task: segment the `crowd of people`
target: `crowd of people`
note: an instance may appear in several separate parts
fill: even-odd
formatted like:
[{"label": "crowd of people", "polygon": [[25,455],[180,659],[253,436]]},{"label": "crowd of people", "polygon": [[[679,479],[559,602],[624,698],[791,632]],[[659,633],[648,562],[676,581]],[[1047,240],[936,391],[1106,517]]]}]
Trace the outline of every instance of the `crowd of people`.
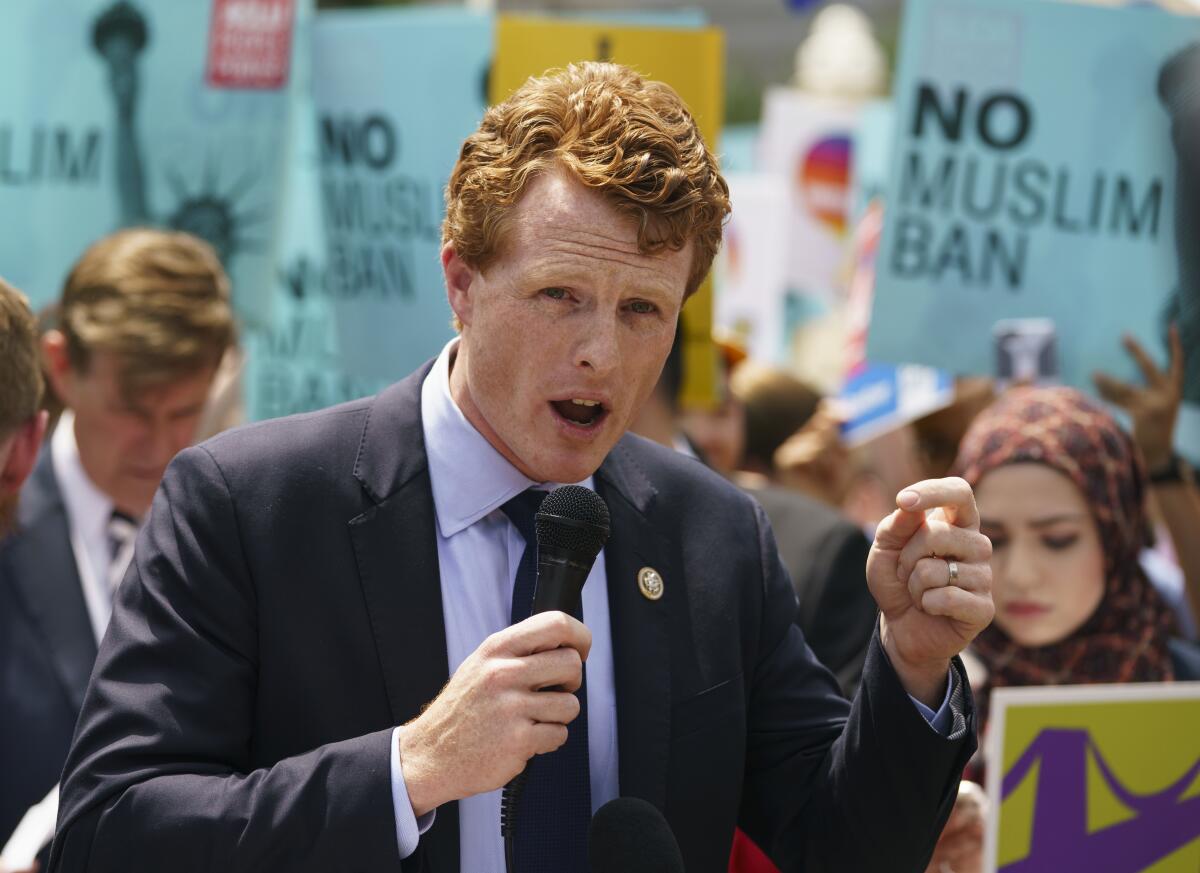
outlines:
[{"label": "crowd of people", "polygon": [[[753,494],[769,516],[798,600],[796,620],[819,659],[835,673],[846,695],[853,695],[877,609],[861,580],[873,527],[890,511],[886,497],[869,497],[879,479],[902,481],[916,469],[919,477],[962,476],[975,490],[984,532],[992,542],[996,619],[963,655],[986,730],[989,692],[996,687],[1200,680],[1200,567],[1196,548],[1200,522],[1200,494],[1191,467],[1173,448],[1186,357],[1177,330],[1171,329],[1169,365],[1161,370],[1135,339],[1124,341],[1143,374],[1143,385],[1128,385],[1100,372],[1095,378],[1098,393],[1111,407],[1072,388],[1024,385],[1002,387],[980,377],[959,380],[955,402],[886,436],[887,449],[868,462],[872,446],[853,452],[842,443],[835,406],[795,376],[725,348],[726,380],[722,404],[715,410],[675,414],[674,431],[661,427],[676,380],[669,361],[657,407],[645,412],[635,431],[697,457]],[[981,754],[969,765],[959,801],[929,868],[930,873],[972,873],[983,869],[983,762]],[[747,871],[774,868],[743,840],[736,846],[735,868]],[[1113,410],[1126,413],[1129,430],[1117,423]]]},{"label": "crowd of people", "polygon": [[[408,392],[423,415],[444,419],[446,445],[473,447],[503,415],[480,399],[505,398],[508,360],[493,356],[503,327],[539,308],[503,311],[478,295],[519,299],[521,270],[550,270],[524,215],[510,214],[511,226],[500,224],[492,200],[531,204],[512,191],[496,193],[498,166],[542,184],[536,206],[550,226],[564,216],[555,207],[596,217],[587,227],[563,226],[562,239],[585,261],[595,227],[621,238],[631,209],[644,220],[604,269],[658,275],[646,297],[670,322],[632,329],[644,346],[647,398],[629,409],[629,430],[692,460],[651,453],[635,443],[611,441],[633,460],[618,476],[597,457],[595,467],[529,459],[518,439],[514,468],[526,481],[593,481],[608,488],[615,529],[621,512],[634,512],[624,484],[644,474],[659,483],[665,496],[685,494],[726,515],[733,531],[753,531],[760,511],[770,522],[745,560],[713,545],[692,543],[713,566],[730,571],[759,563],[758,546],[775,551],[763,562],[785,568],[795,599],[775,597],[767,568],[758,595],[732,594],[732,600],[697,586],[687,634],[722,636],[720,648],[698,638],[657,651],[695,692],[672,715],[671,738],[684,748],[711,729],[730,743],[746,741],[722,722],[765,677],[732,671],[733,680],[712,665],[739,646],[776,671],[821,671],[802,653],[783,651],[801,639],[794,631],[773,630],[777,650],[755,635],[771,628],[772,617],[724,641],[721,606],[757,596],[753,609],[783,608],[816,658],[835,676],[795,675],[787,686],[806,707],[820,700],[822,751],[852,754],[835,739],[851,712],[836,692],[892,718],[900,687],[879,679],[882,657],[899,660],[881,636],[879,581],[868,586],[868,567],[903,517],[895,496],[915,481],[960,481],[973,488],[979,529],[989,541],[994,622],[964,643],[962,680],[954,667],[925,705],[951,771],[961,756],[968,781],[979,782],[987,765],[973,744],[952,746],[960,724],[986,732],[990,689],[1013,686],[1200,680],[1200,490],[1187,463],[1173,449],[1188,357],[1198,353],[1184,348],[1176,331],[1164,370],[1133,340],[1126,343],[1144,375],[1139,386],[1097,375],[1096,392],[1111,405],[1071,388],[961,380],[955,404],[887,434],[877,446],[846,448],[841,437],[839,410],[810,385],[721,343],[721,403],[716,409],[683,409],[678,402],[683,368],[674,313],[665,293],[678,265],[683,288],[694,289],[712,257],[680,264],[668,261],[693,244],[714,248],[726,202],[714,161],[671,98],[616,68],[598,66],[534,83],[489,115],[465,148],[451,184],[444,262],[451,302],[461,331],[418,391],[404,381],[381,397]],[[130,823],[154,804],[177,805],[190,789],[164,776],[185,773],[212,776],[241,764],[246,771],[274,773],[263,761],[302,761],[304,752],[365,734],[359,722],[391,724],[387,703],[428,692],[412,715],[443,712],[435,705],[456,688],[443,674],[416,690],[388,687],[368,719],[330,717],[324,731],[295,729],[284,741],[259,732],[306,677],[290,677],[260,646],[270,640],[301,648],[318,621],[266,627],[274,619],[258,611],[287,593],[263,582],[273,562],[318,561],[301,538],[315,523],[296,521],[302,512],[325,513],[327,506],[295,506],[286,501],[321,499],[321,456],[290,446],[291,439],[327,446],[331,470],[352,438],[337,435],[329,417],[294,426],[302,431],[246,429],[184,457],[162,481],[174,456],[229,424],[221,361],[237,351],[229,283],[213,248],[188,234],[146,228],[123,230],[96,242],[69,268],[59,302],[38,322],[18,291],[0,282],[0,846],[20,826],[38,831],[41,865],[48,864],[61,779],[86,697],[88,708],[68,771],[74,793],[52,870],[114,869],[115,839],[136,840]],[[685,854],[689,859],[728,840],[704,831],[737,821],[731,865],[736,871],[769,870],[790,863],[814,865],[810,869],[842,869],[827,863],[826,852],[845,845],[835,821],[829,847],[758,805],[782,791],[772,770],[817,784],[814,805],[833,789],[758,738],[746,762],[731,763],[726,785],[758,792],[740,810],[736,802],[684,817],[680,794],[709,784],[691,779],[687,763],[672,763],[669,803]],[[628,136],[594,114],[546,121],[573,111],[563,89],[583,89],[595,100],[625,101],[658,118],[642,133],[681,201],[656,214],[658,191],[619,213],[592,191],[619,187],[627,202],[638,197],[637,187],[603,165],[605,140]],[[209,840],[223,826],[246,832],[217,850],[276,857],[259,829],[277,825],[297,838],[290,820],[270,821],[260,799],[313,816],[308,782],[230,786],[229,807],[202,820],[156,812],[151,818],[168,833]],[[936,843],[919,835],[902,851],[928,861],[931,873],[971,873],[983,862],[980,794],[968,787],[940,800],[933,788],[924,809],[932,822],[950,818]],[[430,472],[397,472],[395,482],[372,484],[389,461],[387,440],[421,439],[401,415],[384,406],[368,420],[396,430],[373,449],[365,438],[371,431],[359,419],[365,406],[336,413],[365,435],[358,459],[350,458],[370,499],[340,521],[361,529],[385,512],[392,494]],[[203,694],[188,672],[214,669],[236,702],[229,714],[195,712],[208,698],[179,701],[169,695]],[[205,726],[229,741],[233,761],[205,745],[185,747],[172,720],[253,721],[255,726],[210,723]],[[429,844],[432,807],[418,802],[413,768],[405,769],[411,799],[411,834],[401,834],[403,815],[397,811],[397,840]],[[440,538],[432,562],[470,566],[454,551],[439,483],[437,447],[430,448]],[[331,538],[326,546],[340,571],[356,564],[360,573],[384,567],[364,555],[362,540]],[[331,687],[360,681],[335,674],[355,660],[318,652],[305,665]],[[159,684],[154,656],[174,659],[187,680],[154,696],[129,689]],[[660,584],[682,586],[692,558],[665,548]],[[484,669],[447,617],[447,646],[462,648],[455,677]],[[334,784],[346,777],[338,750],[322,762],[295,764]],[[937,584],[927,580],[928,563],[907,566],[907,583],[916,601]],[[590,305],[557,286],[540,296],[537,307]],[[588,715],[593,737],[625,731],[620,711],[608,725],[602,711]],[[142,778],[161,785],[128,801],[97,799],[98,784],[116,798]],[[884,743],[859,737],[854,752],[875,763],[888,756]],[[726,494],[717,476],[745,491],[759,508],[739,516],[741,504]],[[161,740],[143,753],[115,735],[140,730]],[[536,137],[510,142],[518,125],[535,116],[547,127]],[[505,249],[502,259],[488,248],[501,227],[525,248]],[[595,687],[620,681],[589,662],[587,705]],[[217,593],[237,602],[216,608],[194,588],[212,581]],[[790,716],[790,699],[752,705],[779,709],[738,718]],[[977,710],[950,701],[968,679]],[[577,339],[595,359],[620,349],[600,348],[601,339]],[[621,674],[618,629],[604,642]],[[304,478],[305,488],[273,488],[274,477]],[[272,669],[283,690],[252,690]],[[609,405],[599,416],[614,415],[614,400],[601,395],[576,405]],[[674,342],[652,389],[659,362],[650,351]],[[949,579],[978,570],[966,553]],[[318,601],[306,581],[296,582],[296,598]],[[463,820],[492,814],[460,802]],[[604,778],[592,756],[592,800]],[[470,372],[475,394],[464,394],[457,374]],[[278,536],[272,551],[244,538]],[[448,406],[428,387],[443,378]],[[363,579],[368,598],[391,596]],[[679,214],[709,235],[697,241]],[[651,247],[640,237],[651,230],[665,233]],[[689,492],[676,483],[693,476],[701,484]],[[104,640],[116,602],[119,626]],[[420,751],[391,742],[415,763]],[[571,124],[587,126],[596,143],[577,134]],[[103,677],[89,682],[100,651]],[[642,309],[622,310],[622,319],[646,316]],[[924,705],[911,683],[902,684],[917,705]],[[518,339],[534,339],[533,327],[517,329]],[[504,524],[498,503],[488,524]],[[586,178],[589,190],[562,178]],[[695,522],[705,505],[686,509]],[[387,652],[382,642],[378,658],[406,657]],[[655,220],[675,220],[678,226],[656,227]],[[178,641],[190,633],[206,645]],[[587,646],[601,644],[594,626]]]},{"label": "crowd of people", "polygon": [[[1126,384],[1100,372],[1095,376],[1097,394],[1112,406],[1072,388],[1028,385],[1000,386],[981,378],[960,379],[955,402],[886,436],[890,448],[865,467],[841,441],[835,406],[789,372],[725,354],[729,374],[723,402],[717,411],[678,416],[678,434],[669,442],[715,467],[757,498],[770,518],[798,598],[797,623],[822,662],[836,672],[846,694],[853,694],[876,609],[860,580],[873,527],[889,510],[884,500],[861,499],[874,480],[908,476],[961,475],[975,490],[983,532],[991,539],[995,620],[963,655],[979,704],[981,730],[986,731],[989,692],[998,687],[1200,680],[1200,570],[1196,546],[1200,523],[1200,491],[1189,463],[1174,450],[1175,427],[1182,398],[1185,352],[1176,329],[1171,329],[1169,364],[1162,370],[1132,337],[1124,342],[1144,376],[1142,385]],[[931,873],[970,873],[983,869],[983,762],[981,754],[969,765],[960,799],[929,869]],[[739,844],[741,870],[773,869],[751,848]],[[1114,413],[1125,413],[1127,430]]]}]

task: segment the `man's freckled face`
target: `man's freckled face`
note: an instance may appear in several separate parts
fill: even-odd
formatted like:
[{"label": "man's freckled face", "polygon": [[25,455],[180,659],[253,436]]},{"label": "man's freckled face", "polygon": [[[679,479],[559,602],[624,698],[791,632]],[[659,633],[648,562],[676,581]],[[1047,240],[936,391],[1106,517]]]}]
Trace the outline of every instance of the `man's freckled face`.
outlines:
[{"label": "man's freckled face", "polygon": [[692,246],[648,256],[638,251],[636,224],[596,193],[562,173],[547,173],[534,180],[510,215],[501,249],[485,271],[471,271],[468,289],[460,296],[451,291],[451,302],[464,326],[451,382],[454,398],[472,423],[521,471],[536,481],[577,482],[591,475],[628,427],[652,391],[670,349],[691,266]]}]

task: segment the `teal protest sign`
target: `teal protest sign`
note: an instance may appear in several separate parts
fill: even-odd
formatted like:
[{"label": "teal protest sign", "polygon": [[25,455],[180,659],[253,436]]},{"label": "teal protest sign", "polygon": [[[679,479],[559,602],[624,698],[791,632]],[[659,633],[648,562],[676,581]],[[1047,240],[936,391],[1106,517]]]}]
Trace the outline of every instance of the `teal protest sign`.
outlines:
[{"label": "teal protest sign", "polygon": [[150,225],[192,231],[212,243],[231,275],[238,314],[251,323],[264,319],[282,182],[295,12],[293,0],[135,0],[7,0],[0,35],[0,204],[5,230],[0,236],[0,272],[40,306],[55,300],[70,265],[92,241],[125,225]]},{"label": "teal protest sign", "polygon": [[325,248],[322,276],[311,291],[326,298],[332,308],[342,369],[358,380],[396,380],[436,353],[453,334],[439,259],[445,185],[464,139],[477,125],[486,105],[486,87],[493,28],[492,17],[460,9],[425,9],[320,13],[313,39],[313,93],[316,110],[319,193]]},{"label": "teal protest sign", "polygon": [[[1118,343],[1123,332],[1131,332],[1165,361],[1165,324],[1180,319],[1186,337],[1200,337],[1200,282],[1175,247],[1176,230],[1188,235],[1187,209],[1177,209],[1177,179],[1195,170],[1177,167],[1171,129],[1197,108],[1181,87],[1169,85],[1171,61],[1200,45],[1200,20],[1147,9],[1110,9],[1028,0],[909,0],[896,85],[896,140],[887,192],[887,212],[868,349],[871,361],[924,363],[956,373],[994,374],[999,353],[997,325],[1013,319],[1038,319],[1054,329],[1037,334],[1055,342],[1060,380],[1087,388],[1094,369],[1133,379],[1135,370]],[[1194,353],[1188,388],[1191,401],[1200,402],[1200,356]],[[1196,252],[1194,240],[1180,252]]]},{"label": "teal protest sign", "polygon": [[891,100],[870,102],[863,107],[854,136],[854,149],[851,167],[851,206],[850,210],[853,226],[857,226],[872,201],[883,200],[886,195],[891,156],[893,152],[895,137],[895,107]]},{"label": "teal protest sign", "polygon": [[[282,208],[283,216],[271,285],[270,316],[266,322],[245,332],[243,339],[247,352],[244,385],[248,418],[257,420],[308,411],[374,393],[382,387],[385,381],[358,378],[344,371],[331,302],[323,291],[325,251],[320,195],[320,152],[316,114],[311,97],[312,53],[302,50],[294,59],[295,101],[290,116],[285,193]],[[298,22],[297,45],[311,46],[313,19],[307,16]]]},{"label": "teal protest sign", "polygon": [[[297,83],[284,222],[273,285],[272,318],[264,328],[249,333],[246,390],[249,417],[260,419],[313,410],[373,393],[437,353],[450,334],[450,314],[438,265],[437,232],[443,211],[441,193],[459,145],[483,112],[482,82],[491,39],[491,19],[461,10],[406,10],[322,12],[302,40],[311,40],[312,54],[296,58]],[[474,72],[472,87],[461,87],[458,96],[466,105],[440,115],[425,102],[417,106],[393,84],[441,74],[458,58],[467,58]],[[373,67],[385,53],[406,57]],[[441,147],[422,147],[424,136]]]}]

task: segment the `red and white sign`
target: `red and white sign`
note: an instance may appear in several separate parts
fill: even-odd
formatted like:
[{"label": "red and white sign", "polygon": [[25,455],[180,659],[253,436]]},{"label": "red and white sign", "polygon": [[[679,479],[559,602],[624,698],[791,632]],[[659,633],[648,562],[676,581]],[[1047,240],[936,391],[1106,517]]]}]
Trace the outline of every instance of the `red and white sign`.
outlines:
[{"label": "red and white sign", "polygon": [[293,0],[214,0],[208,52],[207,81],[212,87],[246,89],[279,89],[286,84],[289,70],[294,14]]}]

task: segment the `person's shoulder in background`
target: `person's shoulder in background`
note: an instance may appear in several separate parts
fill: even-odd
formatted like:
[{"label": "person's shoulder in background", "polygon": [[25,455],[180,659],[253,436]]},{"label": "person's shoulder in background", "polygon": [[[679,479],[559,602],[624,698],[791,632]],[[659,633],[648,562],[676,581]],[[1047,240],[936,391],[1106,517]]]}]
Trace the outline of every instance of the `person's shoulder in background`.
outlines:
[{"label": "person's shoulder in background", "polygon": [[866,584],[865,570],[870,544],[862,531],[832,508],[799,492],[774,486],[746,489],[762,505],[774,530],[782,561],[791,578],[798,600],[797,622],[817,657],[835,673],[845,693],[852,696],[860,678],[867,647],[875,624],[876,606]]},{"label": "person's shoulder in background", "polygon": [[783,552],[783,524],[788,524],[790,538],[794,542],[808,544],[824,541],[829,536],[848,536],[855,532],[865,542],[865,535],[851,522],[831,507],[807,495],[794,490],[768,484],[761,487],[746,487],[746,491],[760,503],[770,519]]}]

